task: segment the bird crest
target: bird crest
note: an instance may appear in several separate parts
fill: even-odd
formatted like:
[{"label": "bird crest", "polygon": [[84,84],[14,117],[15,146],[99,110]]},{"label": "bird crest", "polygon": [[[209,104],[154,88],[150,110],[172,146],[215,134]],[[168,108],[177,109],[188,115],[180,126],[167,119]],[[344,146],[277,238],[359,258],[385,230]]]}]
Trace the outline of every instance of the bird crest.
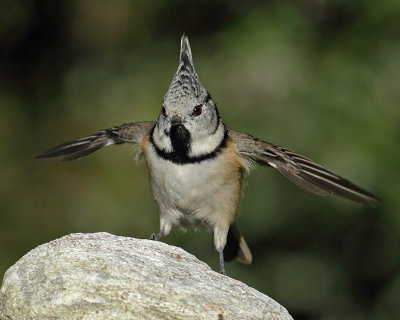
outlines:
[{"label": "bird crest", "polygon": [[194,67],[191,49],[188,37],[184,33],[181,38],[181,42],[179,64],[177,71],[163,99],[171,102],[180,100],[184,98],[198,98],[201,94],[201,85],[197,74]]}]

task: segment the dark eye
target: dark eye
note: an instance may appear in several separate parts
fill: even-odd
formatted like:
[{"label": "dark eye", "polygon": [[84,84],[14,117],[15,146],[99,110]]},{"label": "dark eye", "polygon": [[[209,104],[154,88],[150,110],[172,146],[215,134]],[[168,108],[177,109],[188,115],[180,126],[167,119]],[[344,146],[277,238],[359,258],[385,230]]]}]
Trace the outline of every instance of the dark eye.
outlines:
[{"label": "dark eye", "polygon": [[193,111],[193,115],[198,116],[202,114],[202,107],[203,106],[199,105],[195,107],[194,107]]},{"label": "dark eye", "polygon": [[166,116],[166,112],[165,107],[162,107],[161,112],[161,114],[165,117]]}]

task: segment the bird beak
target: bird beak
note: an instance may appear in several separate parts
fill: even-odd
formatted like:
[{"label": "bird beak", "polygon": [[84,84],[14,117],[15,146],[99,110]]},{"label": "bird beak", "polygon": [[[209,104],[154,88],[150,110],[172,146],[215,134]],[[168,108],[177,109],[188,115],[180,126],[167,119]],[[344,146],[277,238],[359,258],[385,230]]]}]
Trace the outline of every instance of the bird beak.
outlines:
[{"label": "bird beak", "polygon": [[171,124],[172,128],[174,126],[182,125],[182,119],[181,121],[180,117],[176,116],[173,116],[172,120],[171,118]]}]

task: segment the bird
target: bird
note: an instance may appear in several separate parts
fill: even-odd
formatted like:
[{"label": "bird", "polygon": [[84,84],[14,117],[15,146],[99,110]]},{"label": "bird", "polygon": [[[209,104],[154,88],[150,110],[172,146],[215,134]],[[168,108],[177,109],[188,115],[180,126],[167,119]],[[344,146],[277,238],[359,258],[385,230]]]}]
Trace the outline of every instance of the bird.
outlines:
[{"label": "bird", "polygon": [[162,106],[157,121],[147,121],[128,123],[102,130],[78,140],[62,144],[41,154],[37,158],[63,157],[63,160],[75,160],[86,156],[104,147],[116,144],[129,143],[139,146],[139,154],[144,158],[148,168],[151,193],[157,205],[160,217],[160,232],[151,234],[151,239],[158,240],[162,237],[168,235],[174,225],[186,230],[191,228],[204,227],[213,233],[214,245],[219,257],[220,273],[226,274],[224,261],[236,260],[245,264],[252,263],[252,254],[244,238],[239,231],[234,221],[238,210],[245,175],[258,165],[271,167],[277,170],[285,177],[300,187],[317,195],[332,195],[366,205],[373,205],[381,201],[378,197],[316,163],[310,159],[283,147],[262,140],[227,126],[222,120],[215,101],[200,81],[194,66],[191,48],[187,35],[183,34],[181,38],[178,68],[163,98]]}]

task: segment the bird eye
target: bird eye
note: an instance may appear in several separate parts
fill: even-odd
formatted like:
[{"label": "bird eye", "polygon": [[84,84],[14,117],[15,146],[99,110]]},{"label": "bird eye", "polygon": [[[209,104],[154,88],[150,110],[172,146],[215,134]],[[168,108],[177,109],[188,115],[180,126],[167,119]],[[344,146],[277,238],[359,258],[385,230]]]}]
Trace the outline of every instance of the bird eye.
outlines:
[{"label": "bird eye", "polygon": [[195,107],[194,107],[193,111],[193,115],[198,116],[202,114],[202,107],[203,106],[199,105]]},{"label": "bird eye", "polygon": [[167,115],[166,112],[165,107],[162,107],[161,112],[161,114],[165,117]]}]

